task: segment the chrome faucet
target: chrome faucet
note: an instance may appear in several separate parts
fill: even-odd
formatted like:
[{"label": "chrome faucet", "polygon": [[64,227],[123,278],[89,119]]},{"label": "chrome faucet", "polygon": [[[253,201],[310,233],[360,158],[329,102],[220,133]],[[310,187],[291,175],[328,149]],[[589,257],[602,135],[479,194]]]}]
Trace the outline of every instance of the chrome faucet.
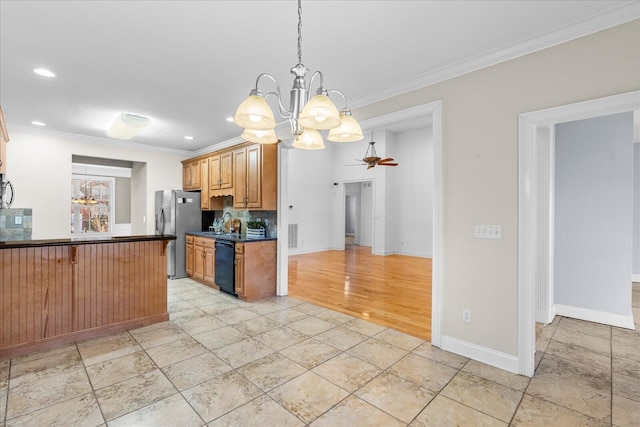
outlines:
[{"label": "chrome faucet", "polygon": [[227,234],[232,234],[233,232],[233,226],[232,215],[228,211],[224,213],[223,217],[222,226],[224,232],[225,223],[226,223],[225,219],[227,216],[228,214],[230,223],[229,228],[229,233]]}]

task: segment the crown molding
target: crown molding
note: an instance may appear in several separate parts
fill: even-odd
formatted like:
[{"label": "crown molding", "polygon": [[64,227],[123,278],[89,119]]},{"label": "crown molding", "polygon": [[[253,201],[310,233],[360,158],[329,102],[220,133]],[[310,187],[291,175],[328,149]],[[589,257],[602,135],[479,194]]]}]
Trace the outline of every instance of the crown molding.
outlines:
[{"label": "crown molding", "polygon": [[191,151],[157,146],[132,142],[127,142],[103,138],[43,129],[37,129],[27,126],[13,125],[7,124],[9,130],[31,135],[55,137],[56,138],[79,142],[88,143],[111,146],[132,150],[146,151],[183,156],[190,156],[194,153]]},{"label": "crown molding", "polygon": [[400,82],[364,96],[355,98],[350,103],[353,109],[358,108],[447,80],[538,51],[632,21],[640,18],[640,4],[636,1],[630,1],[623,5],[610,11],[589,17],[575,23],[537,37],[529,38],[502,49],[461,61],[456,64],[431,71]]}]

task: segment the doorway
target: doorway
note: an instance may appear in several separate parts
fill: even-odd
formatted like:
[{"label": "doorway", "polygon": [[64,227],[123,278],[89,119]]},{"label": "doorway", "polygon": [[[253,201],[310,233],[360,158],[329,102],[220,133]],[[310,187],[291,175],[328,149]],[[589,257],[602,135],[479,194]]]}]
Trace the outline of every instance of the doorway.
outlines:
[{"label": "doorway", "polygon": [[356,182],[344,182],[345,200],[345,212],[344,221],[345,225],[344,240],[344,247],[355,246],[359,246],[371,248],[372,243],[373,223],[373,181],[360,181]]},{"label": "doorway", "polygon": [[550,192],[549,179],[551,168],[548,157],[540,154],[549,149],[549,131],[555,124],[632,111],[640,109],[640,90],[627,93],[519,115],[519,176],[518,229],[518,352],[519,374],[532,376],[535,369],[535,309],[540,297],[550,297],[553,283],[551,276],[553,269],[550,256],[552,237],[552,228],[548,225]]},{"label": "doorway", "polygon": [[[435,346],[441,346],[441,266],[442,190],[442,101],[436,101],[392,113],[361,122],[363,128],[397,130],[392,129],[411,122],[419,121],[425,126],[431,125],[433,145],[433,202],[431,208],[433,216],[431,231],[432,251],[431,258],[432,262],[431,273],[432,284],[430,308],[431,332],[431,343]],[[290,175],[289,167],[295,167],[295,162],[291,161],[290,141],[280,144],[279,159],[279,180],[278,239],[278,272],[277,295],[288,295],[289,267],[289,223],[297,223],[296,211],[297,207],[295,201],[299,194],[290,194],[287,183],[296,178]],[[344,230],[342,226],[339,230],[332,230],[334,248],[344,237]],[[340,210],[338,218],[334,213],[328,215],[334,222],[343,225],[344,207]],[[340,185],[334,181],[334,196],[340,195]],[[379,244],[384,237],[384,233],[374,233],[379,237],[372,246]],[[333,200],[341,204],[345,203],[344,192],[341,197]],[[374,224],[382,223],[376,218]],[[300,234],[303,224],[297,229]],[[363,154],[358,152],[353,158]],[[377,194],[381,190],[376,190],[375,199]]]}]

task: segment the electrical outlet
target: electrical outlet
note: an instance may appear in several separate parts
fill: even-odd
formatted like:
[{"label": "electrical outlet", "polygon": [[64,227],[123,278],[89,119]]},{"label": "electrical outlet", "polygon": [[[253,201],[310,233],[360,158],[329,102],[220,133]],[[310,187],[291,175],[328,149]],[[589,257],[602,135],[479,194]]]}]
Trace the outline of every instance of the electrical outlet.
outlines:
[{"label": "electrical outlet", "polygon": [[471,310],[469,309],[463,308],[463,313],[462,317],[464,322],[471,323]]}]

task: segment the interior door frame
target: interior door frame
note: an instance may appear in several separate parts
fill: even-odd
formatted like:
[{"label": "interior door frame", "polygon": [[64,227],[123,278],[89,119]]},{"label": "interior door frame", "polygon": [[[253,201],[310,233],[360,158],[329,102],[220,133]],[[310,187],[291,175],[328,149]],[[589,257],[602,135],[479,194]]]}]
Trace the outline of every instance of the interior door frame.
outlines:
[{"label": "interior door frame", "polygon": [[539,196],[550,197],[548,189],[543,188],[544,182],[549,182],[551,171],[538,156],[538,146],[551,143],[540,139],[538,129],[545,127],[551,127],[559,123],[584,119],[631,111],[640,110],[640,90],[629,92],[522,114],[519,116],[518,169],[519,188],[518,199],[518,373],[532,377],[535,370],[535,313],[536,291],[535,286],[538,280],[547,281],[553,267],[548,261],[549,251],[541,242],[552,244],[552,234],[542,236],[538,221],[540,215],[550,215],[543,208]]}]

